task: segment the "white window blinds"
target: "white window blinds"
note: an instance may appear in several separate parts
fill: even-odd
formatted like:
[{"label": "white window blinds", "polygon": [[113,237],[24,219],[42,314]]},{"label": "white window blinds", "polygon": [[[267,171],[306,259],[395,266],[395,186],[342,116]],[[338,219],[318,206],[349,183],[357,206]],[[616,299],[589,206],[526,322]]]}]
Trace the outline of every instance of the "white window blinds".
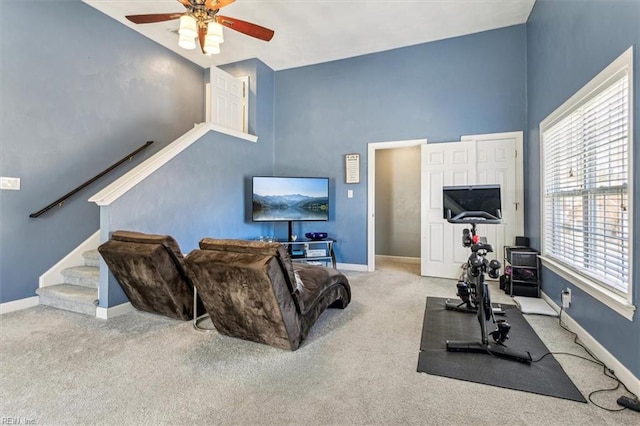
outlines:
[{"label": "white window blinds", "polygon": [[628,295],[630,283],[630,226],[629,182],[630,178],[629,139],[629,74],[627,69],[619,71],[598,87],[580,100],[552,123],[541,129],[544,157],[540,160],[543,174],[544,254],[565,265],[579,274],[587,276],[598,284],[623,295]]}]

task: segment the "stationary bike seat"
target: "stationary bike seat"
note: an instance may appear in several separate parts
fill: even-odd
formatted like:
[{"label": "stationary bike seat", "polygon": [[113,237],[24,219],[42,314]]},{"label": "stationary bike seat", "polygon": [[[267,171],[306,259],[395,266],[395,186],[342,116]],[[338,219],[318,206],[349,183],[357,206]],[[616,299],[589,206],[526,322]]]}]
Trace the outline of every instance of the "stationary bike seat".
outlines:
[{"label": "stationary bike seat", "polygon": [[477,243],[472,245],[471,247],[471,251],[475,253],[476,252],[480,250],[484,250],[488,253],[494,252],[491,244],[484,243],[480,242],[482,243]]}]

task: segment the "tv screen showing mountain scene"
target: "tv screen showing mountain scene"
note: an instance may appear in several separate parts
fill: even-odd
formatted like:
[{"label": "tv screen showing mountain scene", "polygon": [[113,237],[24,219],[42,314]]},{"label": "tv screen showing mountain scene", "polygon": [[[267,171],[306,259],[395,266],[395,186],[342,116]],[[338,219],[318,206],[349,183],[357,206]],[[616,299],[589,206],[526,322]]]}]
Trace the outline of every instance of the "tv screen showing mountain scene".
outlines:
[{"label": "tv screen showing mountain scene", "polygon": [[285,177],[253,177],[252,216],[252,221],[329,221],[329,178]]}]

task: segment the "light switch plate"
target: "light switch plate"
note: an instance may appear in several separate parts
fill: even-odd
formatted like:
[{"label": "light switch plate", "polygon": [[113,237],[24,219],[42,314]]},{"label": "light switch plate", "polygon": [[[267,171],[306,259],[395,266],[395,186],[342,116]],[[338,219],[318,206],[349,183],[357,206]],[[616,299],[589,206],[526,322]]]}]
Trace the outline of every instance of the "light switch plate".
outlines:
[{"label": "light switch plate", "polygon": [[349,198],[353,198],[353,190],[348,190],[347,193],[347,197]]},{"label": "light switch plate", "polygon": [[9,190],[20,190],[20,178],[12,177],[0,177],[0,189]]}]

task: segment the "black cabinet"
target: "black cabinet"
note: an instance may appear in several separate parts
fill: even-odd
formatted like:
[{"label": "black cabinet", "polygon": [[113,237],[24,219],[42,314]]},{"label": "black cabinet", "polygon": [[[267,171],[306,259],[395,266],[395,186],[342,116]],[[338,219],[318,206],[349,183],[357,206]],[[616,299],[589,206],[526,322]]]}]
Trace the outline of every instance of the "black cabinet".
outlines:
[{"label": "black cabinet", "polygon": [[510,273],[507,274],[508,278],[508,283],[506,291],[512,296],[540,297],[540,263],[537,251],[527,247],[513,246],[505,246],[504,250],[505,274],[510,267]]}]

